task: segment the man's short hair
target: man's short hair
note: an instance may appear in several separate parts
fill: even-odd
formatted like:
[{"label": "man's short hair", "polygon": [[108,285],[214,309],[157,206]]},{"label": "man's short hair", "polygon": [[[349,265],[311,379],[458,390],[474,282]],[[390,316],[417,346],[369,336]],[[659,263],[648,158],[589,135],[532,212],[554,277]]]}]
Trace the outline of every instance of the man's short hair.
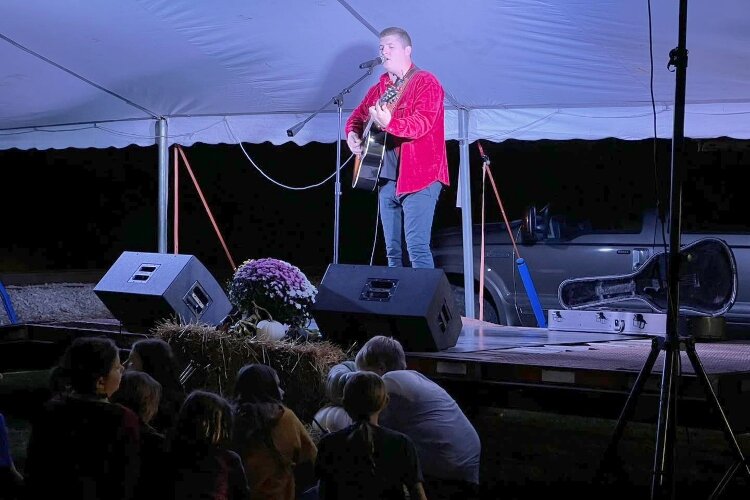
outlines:
[{"label": "man's short hair", "polygon": [[412,46],[412,42],[410,36],[404,29],[397,27],[388,27],[380,32],[379,37],[381,39],[386,36],[395,35],[399,37],[405,47]]},{"label": "man's short hair", "polygon": [[373,337],[367,341],[356,355],[355,362],[358,370],[379,369],[385,372],[396,370],[402,370],[406,369],[405,353],[400,342],[393,338],[379,335]]}]

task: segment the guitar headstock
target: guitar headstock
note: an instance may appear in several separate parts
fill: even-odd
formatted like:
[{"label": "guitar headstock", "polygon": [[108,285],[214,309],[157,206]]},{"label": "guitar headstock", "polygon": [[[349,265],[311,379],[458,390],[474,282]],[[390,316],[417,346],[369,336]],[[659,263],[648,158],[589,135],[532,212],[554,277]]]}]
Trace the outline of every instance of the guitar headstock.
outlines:
[{"label": "guitar headstock", "polygon": [[395,85],[390,85],[387,89],[384,94],[380,97],[379,102],[382,105],[391,103],[395,100],[398,95],[399,87]]}]

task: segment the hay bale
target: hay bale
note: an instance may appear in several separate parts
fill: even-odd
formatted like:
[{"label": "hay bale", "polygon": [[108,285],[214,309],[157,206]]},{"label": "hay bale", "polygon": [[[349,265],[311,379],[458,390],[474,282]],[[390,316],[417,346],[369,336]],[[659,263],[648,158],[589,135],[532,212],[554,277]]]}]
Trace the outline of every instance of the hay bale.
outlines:
[{"label": "hay bale", "polygon": [[193,324],[183,325],[170,321],[164,321],[155,326],[151,333],[171,344],[175,354],[184,366],[191,362],[200,367],[186,385],[187,390],[200,388],[213,391],[226,397],[232,397],[236,373],[244,365],[250,363],[264,363],[276,369],[285,392],[285,404],[291,408],[303,422],[311,422],[314,415],[327,401],[325,393],[325,381],[330,368],[352,356],[338,346],[327,341],[305,342],[258,340],[254,337],[239,336],[222,331],[210,326]]}]

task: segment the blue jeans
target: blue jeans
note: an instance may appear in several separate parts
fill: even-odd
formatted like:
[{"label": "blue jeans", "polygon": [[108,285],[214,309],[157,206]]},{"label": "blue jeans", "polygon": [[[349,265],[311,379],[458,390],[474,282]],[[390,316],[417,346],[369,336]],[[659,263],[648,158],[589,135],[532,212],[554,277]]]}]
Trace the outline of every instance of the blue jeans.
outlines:
[{"label": "blue jeans", "polygon": [[388,267],[399,267],[403,265],[402,238],[402,231],[405,236],[408,255],[412,268],[434,268],[434,264],[430,246],[432,226],[436,204],[443,185],[438,180],[418,192],[396,196],[396,181],[388,180],[379,186],[379,202],[380,216],[384,234]]}]

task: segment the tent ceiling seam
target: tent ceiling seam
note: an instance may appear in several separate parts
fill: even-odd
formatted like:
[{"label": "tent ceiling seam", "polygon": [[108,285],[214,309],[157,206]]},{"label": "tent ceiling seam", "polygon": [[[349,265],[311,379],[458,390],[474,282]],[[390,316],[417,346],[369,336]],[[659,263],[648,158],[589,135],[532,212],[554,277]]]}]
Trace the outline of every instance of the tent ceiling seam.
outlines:
[{"label": "tent ceiling seam", "polygon": [[138,109],[150,115],[155,119],[159,119],[161,116],[140,105],[114,92],[107,89],[102,86],[67,68],[38,53],[17,42],[1,33],[0,32],[0,37],[12,45],[45,62],[98,89],[124,102],[129,105]]},{"label": "tent ceiling seam", "polygon": [[356,19],[371,32],[376,36],[379,36],[380,30],[378,30],[364,19],[349,3],[344,0],[338,0],[339,3]]},{"label": "tent ceiling seam", "polygon": [[[89,125],[95,128],[100,124],[129,122],[140,121],[150,121],[154,119],[150,117],[145,118],[133,118],[111,119],[95,120],[79,122],[71,122],[51,124],[41,125],[0,128],[0,132],[5,131],[21,131],[25,130],[32,131],[45,131],[44,128],[67,127]],[[167,114],[159,118],[170,118]],[[214,115],[205,115],[209,117]]]}]

